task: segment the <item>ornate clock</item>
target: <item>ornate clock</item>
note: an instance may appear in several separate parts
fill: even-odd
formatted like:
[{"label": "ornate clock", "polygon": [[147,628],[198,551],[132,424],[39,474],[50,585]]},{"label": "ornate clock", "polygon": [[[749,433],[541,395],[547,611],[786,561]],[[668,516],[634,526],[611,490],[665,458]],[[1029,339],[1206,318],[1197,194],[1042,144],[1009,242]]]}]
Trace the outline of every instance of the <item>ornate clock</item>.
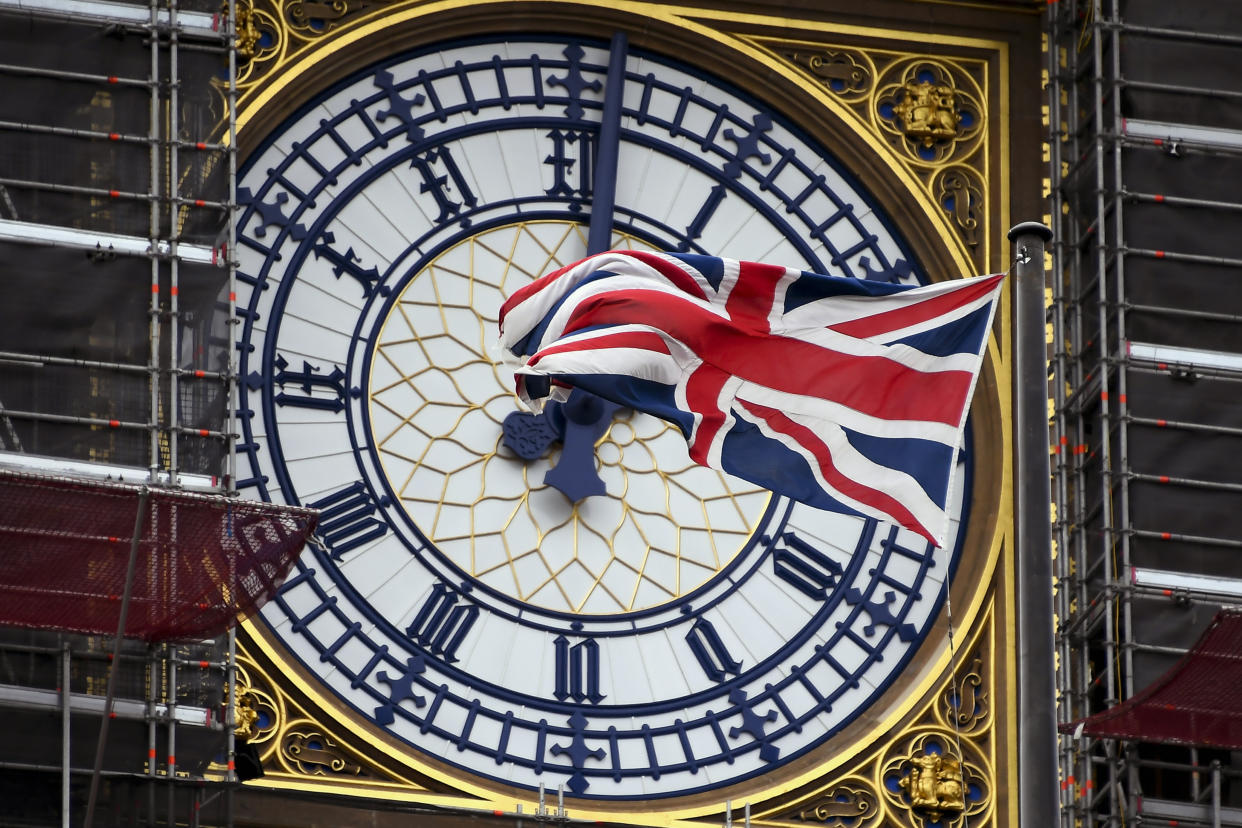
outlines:
[{"label": "ornate clock", "polygon": [[537,421],[516,416],[511,377],[494,350],[498,307],[515,287],[586,254],[591,218],[609,214],[609,246],[698,251],[863,278],[910,281],[926,278],[884,212],[832,156],[788,120],[717,78],[657,54],[587,40],[547,36],[454,42],[403,54],[346,78],[296,111],[253,153],[240,179],[238,339],[242,377],[238,488],[247,496],[322,509],[321,531],[260,621],[342,711],[418,761],[489,790],[557,790],[591,804],[700,800],[747,783],[758,789],[805,768],[898,681],[936,622],[962,547],[971,479],[969,445],[961,449],[966,491],[954,499],[956,537],[941,550],[895,526],[811,509],[693,464],[677,429],[629,410],[556,411]]}]

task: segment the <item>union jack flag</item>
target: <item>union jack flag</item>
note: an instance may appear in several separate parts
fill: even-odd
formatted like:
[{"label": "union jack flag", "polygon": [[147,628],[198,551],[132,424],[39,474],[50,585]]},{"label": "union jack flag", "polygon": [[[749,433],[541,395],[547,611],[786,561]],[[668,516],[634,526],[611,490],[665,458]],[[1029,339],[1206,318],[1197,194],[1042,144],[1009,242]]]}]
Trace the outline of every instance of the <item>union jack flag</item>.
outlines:
[{"label": "union jack flag", "polygon": [[554,271],[515,292],[500,310],[501,345],[525,362],[516,372],[517,395],[536,409],[544,398],[563,399],[572,386],[675,423],[686,436],[691,459],[819,508],[895,522],[941,545],[950,528],[947,507],[955,480],[956,457],[1004,274],[911,286],[824,275],[779,266],[694,255],[611,250]]}]

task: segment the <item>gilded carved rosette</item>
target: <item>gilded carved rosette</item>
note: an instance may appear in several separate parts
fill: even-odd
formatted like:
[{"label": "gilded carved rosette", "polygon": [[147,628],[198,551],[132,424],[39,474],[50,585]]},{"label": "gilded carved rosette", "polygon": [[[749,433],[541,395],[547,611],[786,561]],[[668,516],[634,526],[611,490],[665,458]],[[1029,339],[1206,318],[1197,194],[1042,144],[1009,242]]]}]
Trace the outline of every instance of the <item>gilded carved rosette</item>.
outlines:
[{"label": "gilded carved rosette", "polygon": [[984,114],[981,90],[966,68],[958,62],[917,57],[894,61],[880,73],[871,102],[871,120],[888,138],[888,144],[914,166],[933,168],[949,163],[962,163],[976,152],[983,136]]},{"label": "gilded carved rosette", "polygon": [[883,752],[879,775],[882,792],[893,824],[918,827],[955,828],[968,825],[982,825],[992,810],[992,773],[987,759],[975,742],[960,733],[936,727],[927,727],[907,732],[889,744]]}]

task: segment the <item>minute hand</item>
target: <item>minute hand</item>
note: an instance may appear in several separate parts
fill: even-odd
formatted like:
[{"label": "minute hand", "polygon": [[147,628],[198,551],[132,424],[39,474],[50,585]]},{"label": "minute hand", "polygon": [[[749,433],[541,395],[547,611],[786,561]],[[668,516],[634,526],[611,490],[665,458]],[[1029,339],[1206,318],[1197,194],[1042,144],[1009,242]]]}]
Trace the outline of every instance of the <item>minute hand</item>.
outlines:
[{"label": "minute hand", "polygon": [[[594,454],[595,442],[607,429],[618,406],[577,388],[554,420],[559,421],[563,449],[556,465],[545,474],[544,482],[559,489],[574,503],[588,496],[606,494],[605,485],[595,471]],[[588,256],[610,250],[614,214],[623,90],[628,48],[627,36],[618,31],[612,38],[596,152],[588,241]]]},{"label": "minute hand", "polygon": [[627,35],[618,31],[612,38],[596,152],[587,251],[591,255],[607,251],[611,246],[615,201],[623,91],[628,49]]}]

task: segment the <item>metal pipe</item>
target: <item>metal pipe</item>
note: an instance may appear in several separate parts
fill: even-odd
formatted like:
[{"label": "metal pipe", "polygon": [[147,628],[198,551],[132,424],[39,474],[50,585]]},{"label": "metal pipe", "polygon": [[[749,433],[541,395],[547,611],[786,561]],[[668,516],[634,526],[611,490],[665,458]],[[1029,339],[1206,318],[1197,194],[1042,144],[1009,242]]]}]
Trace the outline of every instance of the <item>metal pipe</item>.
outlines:
[{"label": "metal pipe", "polygon": [[[237,691],[236,662],[236,633],[235,628],[230,628],[228,635],[227,703],[225,713],[226,748],[227,752],[226,782],[231,784],[238,781],[235,768],[236,754],[236,695]],[[231,814],[231,801],[229,810]]]},{"label": "metal pipe", "polygon": [[130,421],[108,420],[99,418],[52,414],[44,412],[33,412],[4,409],[4,415],[10,418],[62,423],[99,426],[116,429],[126,429],[149,430],[153,427],[153,423],[143,423]]},{"label": "metal pipe", "polygon": [[1212,312],[1138,304],[1125,302],[1121,304],[1129,311],[1139,311],[1150,314],[1169,317],[1199,319],[1227,322],[1242,323],[1242,314]]},{"label": "metal pipe", "polygon": [[1015,412],[1018,490],[1018,637],[1019,709],[1026,732],[1019,746],[1019,812],[1022,825],[1052,825],[1057,815],[1057,763],[1052,600],[1052,578],[1047,409],[1047,364],[1045,330],[1045,246],[1053,236],[1047,225],[1029,221],[1012,227],[1007,237],[1015,245],[1014,328],[1016,367]]},{"label": "metal pipe", "polygon": [[[166,706],[168,717],[167,731],[168,735],[167,766],[168,825],[172,826],[176,824],[175,791],[176,765],[176,731],[177,723],[175,715],[176,698],[178,693],[177,682],[177,665],[175,661],[170,661],[166,658],[169,673],[168,688],[166,700]],[[166,645],[165,650],[166,656],[168,649]]]},{"label": "metal pipe", "polygon": [[1104,136],[1121,148],[1138,149],[1150,151],[1159,151],[1163,154],[1178,156],[1200,155],[1211,157],[1237,158],[1242,152],[1242,147],[1233,147],[1191,137],[1166,138],[1126,135]]},{"label": "metal pipe", "polygon": [[61,777],[61,804],[62,828],[70,828],[71,822],[70,797],[71,733],[71,672],[69,643],[65,642],[61,649],[62,728],[61,756],[62,760]]},{"label": "metal pipe", "polygon": [[1196,42],[1219,44],[1236,45],[1242,44],[1242,36],[1219,33],[1190,31],[1185,29],[1174,29],[1125,23],[1108,23],[1107,27],[1123,33],[1147,35]]},{"label": "metal pipe", "polygon": [[118,143],[127,143],[146,144],[149,139],[142,136],[111,132],[74,128],[5,120],[0,120],[0,129],[38,134],[43,134],[90,139],[105,140]]},{"label": "metal pipe", "polygon": [[221,440],[228,439],[230,435],[225,432],[206,429],[198,429],[190,427],[179,426],[170,430],[177,434],[181,434],[192,435],[204,438],[220,439]]},{"label": "metal pipe", "polygon": [[[226,254],[228,301],[228,323],[231,341],[236,338],[234,331],[241,321],[237,314],[236,296],[237,184],[237,150],[236,107],[237,103],[236,0],[226,0],[227,19],[225,27],[228,67],[227,92],[227,130],[228,200]],[[236,660],[236,629],[231,627],[228,632],[226,681],[227,685],[227,704],[225,716],[227,763],[224,807],[227,828],[233,827],[233,788],[238,781],[236,770],[236,707],[237,685]],[[239,405],[237,384],[238,362],[237,349],[229,346],[226,395],[229,400],[226,431],[228,435],[224,489],[229,494],[236,494],[236,454],[238,434],[237,410]]]},{"label": "metal pipe", "polygon": [[[178,13],[176,0],[168,0],[169,33],[168,38],[169,86],[168,117],[166,123],[167,152],[169,157],[167,191],[169,199],[169,219],[168,238],[171,256],[168,266],[170,283],[169,312],[169,372],[168,433],[169,451],[168,472],[175,486],[179,467],[178,437],[181,419],[179,373],[174,370],[180,363],[179,266],[177,248],[180,237],[180,176],[178,147],[175,139],[179,132],[179,71],[177,17]],[[170,571],[176,572],[175,564]]]},{"label": "metal pipe", "polygon": [[1217,88],[1209,88],[1178,84],[1158,83],[1160,82],[1124,80],[1119,78],[1114,81],[1114,87],[1149,91],[1175,93],[1189,95],[1198,95],[1211,98],[1221,98],[1229,100],[1242,100],[1242,91]]},{"label": "metal pipe", "polygon": [[[160,344],[160,264],[158,259],[151,258],[150,286],[149,353],[148,357],[150,392],[149,476],[152,483],[158,481],[160,454]],[[149,188],[150,203],[149,222],[150,249],[156,250],[159,242],[160,216],[158,200],[160,175],[160,156],[158,143],[160,135],[159,54],[159,42],[153,31],[158,23],[157,0],[150,0],[151,32],[150,40],[150,77],[152,82],[149,106],[150,169]]]},{"label": "metal pipe", "polygon": [[147,808],[148,819],[153,825],[155,809],[154,795],[157,772],[157,696],[160,683],[160,667],[155,648],[148,645],[146,656],[148,663],[148,693],[146,714],[147,730],[147,752],[148,758],[146,778]]},{"label": "metal pipe", "polygon": [[[1099,450],[1101,517],[1098,551],[1105,566],[1105,579],[1109,584],[1116,580],[1116,562],[1112,554],[1115,531],[1112,515],[1112,447],[1110,439],[1112,429],[1108,390],[1108,297],[1106,276],[1110,262],[1109,251],[1100,239],[1104,233],[1098,231],[1095,235],[1096,337],[1095,348],[1100,387],[1099,417],[1101,441]],[[1095,219],[1099,228],[1105,227],[1107,211],[1105,171],[1104,105],[1109,93],[1115,93],[1115,89],[1107,88],[1103,65],[1103,49],[1100,24],[1104,17],[1102,0],[1092,0],[1088,28],[1090,32],[1094,123]],[[1118,636],[1115,597],[1110,591],[1104,618],[1105,681],[1105,705],[1116,704],[1120,689]],[[1114,761],[1107,766],[1108,777],[1106,785],[1100,787],[1100,796],[1109,793],[1109,816],[1114,820],[1122,818],[1120,811],[1125,806],[1110,794],[1121,786],[1118,766]]]},{"label": "metal pipe", "polygon": [[85,828],[90,828],[93,824],[99,781],[107,739],[108,726],[111,718],[118,664],[117,660],[126,628],[131,599],[138,550],[146,515],[149,492],[148,487],[144,486],[140,489],[118,623],[118,628],[113,647],[113,660],[109,668],[104,710],[101,723],[85,818]]},{"label": "metal pipe", "polygon": [[[1065,221],[1073,234],[1070,281],[1073,303],[1071,379],[1074,387],[1083,387],[1087,349],[1084,345],[1084,311],[1081,291],[1084,280],[1094,280],[1094,270],[1086,269],[1083,256],[1078,253],[1078,242],[1088,234],[1079,231],[1077,221]],[[1084,516],[1087,502],[1085,487],[1077,484],[1074,488],[1073,519],[1075,525],[1073,554],[1077,570],[1080,575],[1077,587],[1078,606],[1085,612],[1097,610],[1097,600],[1090,597],[1088,580],[1081,575],[1088,570],[1090,547]],[[1074,125],[1072,146],[1067,154],[1071,159],[1081,157],[1085,139],[1080,124],[1088,106],[1081,99],[1079,83],[1070,82],[1066,109]],[[1076,672],[1080,699],[1088,700],[1092,667],[1091,655],[1086,647],[1078,647]],[[1078,744],[1071,747],[1075,759],[1079,777],[1084,785],[1092,780],[1086,742],[1078,739]],[[1078,21],[1081,8],[1076,1],[1061,9],[1071,44],[1077,36]],[[1080,445],[1086,442],[1086,426],[1083,410],[1079,408],[1071,413],[1074,444]],[[1077,821],[1076,816],[1086,815],[1085,802],[1075,796],[1076,813],[1069,816],[1067,828],[1073,828]],[[1080,480],[1085,458],[1076,455],[1071,460],[1072,475]],[[1077,68],[1079,61],[1079,49],[1066,48],[1067,61],[1072,60]],[[1085,704],[1080,713],[1089,712],[1089,706]]]},{"label": "metal pipe", "polygon": [[[60,773],[64,766],[53,764],[15,762],[8,760],[0,760],[0,770],[11,770],[32,771],[50,773]],[[99,775],[103,778],[132,778],[138,775],[131,772],[102,770]],[[82,776],[93,774],[93,770],[89,768],[75,768],[71,767],[68,772],[72,775]]]},{"label": "metal pipe", "polygon": [[0,185],[41,191],[88,195],[119,200],[146,201],[157,205],[159,198],[157,194],[143,194],[129,191],[35,181],[6,177],[0,177]]},{"label": "metal pipe", "polygon": [[1130,200],[1142,203],[1153,203],[1171,206],[1185,206],[1217,209],[1234,212],[1242,211],[1242,203],[1215,200],[1129,191],[1123,188],[1121,190],[1122,195]]},{"label": "metal pipe", "polygon": [[1127,531],[1134,536],[1138,537],[1190,543],[1229,548],[1242,548],[1242,540],[1227,538],[1216,538],[1207,536],[1170,532],[1161,532],[1132,528]]},{"label": "metal pipe", "polygon": [[[129,31],[154,33],[166,24],[163,15],[153,25],[140,7],[104,0],[97,2],[90,0],[60,0],[40,3],[36,6],[28,0],[0,0],[0,10],[28,14],[36,7],[40,17],[65,20],[79,25],[86,24],[114,25],[122,27]],[[184,16],[178,27],[186,35],[208,38],[218,38],[217,27],[210,12],[192,12]]]},{"label": "metal pipe", "polygon": [[[1122,530],[1130,525],[1129,477],[1125,474],[1129,470],[1128,411],[1128,377],[1123,369],[1116,372],[1117,394],[1117,435],[1122,476],[1118,482],[1118,501]],[[1126,336],[1126,310],[1123,299],[1126,295],[1125,282],[1125,256],[1118,256],[1113,263],[1115,315],[1116,325],[1113,343],[1117,356],[1127,354]],[[1113,176],[1112,209],[1114,224],[1114,245],[1118,250],[1125,246],[1125,234],[1122,179],[1122,153],[1116,151],[1112,152]],[[1122,79],[1120,33],[1115,27],[1110,31],[1111,47],[1111,72],[1114,79]],[[1133,678],[1134,674],[1132,650],[1123,649],[1123,658],[1125,681],[1125,697],[1130,698],[1134,692]],[[1128,642],[1133,629],[1132,603],[1128,592],[1122,595],[1123,630]],[[1122,531],[1120,538],[1120,573],[1130,572],[1130,535]],[[1121,96],[1114,91],[1111,101],[1111,129],[1122,130],[1124,122],[1121,107]],[[1111,23],[1120,24],[1119,3],[1113,3],[1111,9]],[[1131,792],[1138,791],[1138,780],[1135,772],[1130,772],[1128,782]]]},{"label": "metal pipe", "polygon": [[[127,420],[102,420],[98,417],[79,417],[68,415],[56,415],[42,411],[16,411],[6,407],[3,415],[19,420],[34,420],[42,422],[60,422],[78,426],[100,426],[106,428],[131,428],[138,431],[149,431],[156,427],[156,423],[144,422],[135,422]],[[178,427],[167,431],[219,439],[229,438],[232,434],[219,431],[212,431],[208,428]],[[176,484],[175,479],[170,482]]]},{"label": "metal pipe", "polygon": [[1212,776],[1211,791],[1212,823],[1213,828],[1220,828],[1221,824],[1221,796],[1220,792],[1221,780],[1221,761],[1213,759],[1211,763],[1211,772]]},{"label": "metal pipe", "polygon": [[[15,642],[4,642],[0,647],[0,652],[12,652],[49,655],[54,654],[59,655],[62,651],[62,646],[45,646],[26,644]],[[112,656],[107,653],[88,651],[83,651],[76,654],[75,658],[81,660],[112,661]],[[145,657],[123,653],[118,656],[120,661],[129,661],[139,660]],[[88,537],[81,535],[72,535],[69,537]],[[67,591],[59,594],[72,594]]]},{"label": "metal pipe", "polygon": [[[228,17],[225,28],[228,60],[227,106],[228,112],[227,140],[228,190],[227,236],[225,261],[227,269],[228,317],[230,340],[236,340],[235,332],[241,320],[237,314],[236,295],[236,283],[237,261],[235,252],[237,240],[237,143],[236,120],[237,91],[236,76],[236,0],[227,0]],[[229,436],[225,462],[224,489],[229,494],[236,494],[236,453],[239,434],[237,415],[239,404],[237,383],[238,363],[237,348],[228,347],[228,369],[226,431]]]},{"label": "metal pipe", "polygon": [[1197,254],[1123,246],[1118,246],[1119,252],[1125,254],[1165,260],[1219,265],[1227,267],[1242,267],[1242,258],[1216,256]]},{"label": "metal pipe", "polygon": [[[1174,589],[1151,586],[1131,586],[1125,588],[1135,596],[1164,597],[1176,602],[1180,606],[1202,605],[1218,609],[1225,606],[1242,606],[1242,599],[1235,596],[1226,596],[1222,593],[1206,594],[1180,589]],[[1135,643],[1128,645],[1138,652],[1148,652],[1176,655],[1184,655],[1188,650],[1182,648]]]},{"label": "metal pipe", "polygon": [[1191,478],[1167,476],[1125,471],[1119,477],[1126,479],[1172,485],[1179,485],[1194,488],[1217,491],[1236,492],[1242,492],[1242,484],[1217,481],[1210,481]]},{"label": "metal pipe", "polygon": [[89,73],[85,73],[28,66],[0,63],[0,73],[29,76],[59,80],[70,80],[96,83],[111,86],[122,86],[144,88],[157,86],[156,80],[144,80]]},{"label": "metal pipe", "polygon": [[86,360],[30,354],[19,352],[0,351],[0,361],[28,364],[34,367],[43,367],[47,365],[64,366],[115,370],[136,373],[144,373],[148,370],[146,365],[140,365],[92,360]]},{"label": "metal pipe", "polygon": [[[1183,648],[1159,645],[1143,644],[1135,642],[1128,642],[1125,646],[1133,651],[1153,654],[1166,655],[1183,656],[1190,650]],[[1135,594],[1149,593],[1160,594],[1155,589],[1131,588],[1129,590]],[[1219,605],[1220,601],[1212,602]]]}]

